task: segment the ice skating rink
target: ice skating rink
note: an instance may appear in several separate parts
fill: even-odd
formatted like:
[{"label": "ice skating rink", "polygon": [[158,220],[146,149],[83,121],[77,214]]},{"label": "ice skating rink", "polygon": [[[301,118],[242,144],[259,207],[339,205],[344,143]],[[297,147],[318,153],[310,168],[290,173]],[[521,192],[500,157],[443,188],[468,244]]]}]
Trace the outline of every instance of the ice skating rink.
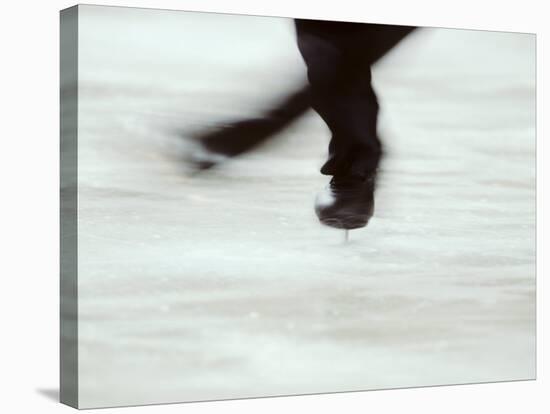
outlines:
[{"label": "ice skating rink", "polygon": [[343,233],[319,225],[313,211],[313,196],[328,180],[317,172],[325,157],[329,134],[319,117],[312,111],[259,150],[202,175],[192,175],[182,159],[187,149],[184,137],[203,128],[258,113],[305,81],[305,68],[296,48],[292,20],[285,19],[80,6],[79,39],[79,393],[82,407],[126,405],[495,381],[532,379],[535,375],[535,46],[533,35],[425,28],[410,37],[375,67],[373,77],[382,108],[380,130],[387,150],[377,191],[375,216],[367,228],[350,233],[350,243],[343,244]]}]

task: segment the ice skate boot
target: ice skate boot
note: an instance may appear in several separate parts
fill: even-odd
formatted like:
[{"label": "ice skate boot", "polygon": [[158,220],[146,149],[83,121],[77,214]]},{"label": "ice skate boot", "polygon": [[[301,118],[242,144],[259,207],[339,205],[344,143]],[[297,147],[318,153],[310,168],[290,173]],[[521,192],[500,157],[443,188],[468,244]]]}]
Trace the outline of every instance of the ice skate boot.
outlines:
[{"label": "ice skate boot", "polygon": [[321,223],[330,227],[347,230],[360,228],[366,226],[374,211],[374,201],[375,173],[371,173],[365,177],[355,176],[334,176],[326,188],[319,192],[315,200],[315,211]]}]

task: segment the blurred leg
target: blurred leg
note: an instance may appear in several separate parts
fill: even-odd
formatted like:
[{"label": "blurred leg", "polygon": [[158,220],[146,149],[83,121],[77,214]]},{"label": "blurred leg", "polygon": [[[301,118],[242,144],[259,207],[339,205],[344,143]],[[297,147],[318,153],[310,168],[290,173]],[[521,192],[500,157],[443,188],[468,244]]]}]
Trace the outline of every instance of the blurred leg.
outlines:
[{"label": "blurred leg", "polygon": [[[304,85],[301,89],[294,92],[272,109],[263,114],[229,124],[214,131],[204,133],[196,137],[202,148],[201,155],[193,154],[193,161],[198,168],[203,169],[209,168],[217,164],[222,157],[234,157],[252,149],[258,145],[268,140],[305,112],[310,108],[310,90],[309,85]],[[205,155],[205,151],[211,155]]]},{"label": "blurred leg", "polygon": [[408,27],[320,21],[298,20],[296,24],[298,45],[307,67],[310,86],[312,106],[325,121],[332,134],[329,146],[329,158],[321,169],[321,173],[333,176],[328,186],[316,196],[315,210],[320,222],[328,226],[347,230],[365,227],[374,213],[374,196],[376,172],[382,152],[377,133],[378,103],[371,82],[371,66],[414,28]]},{"label": "blurred leg", "polygon": [[329,158],[321,170],[322,174],[339,176],[350,175],[364,177],[376,170],[381,154],[381,147],[377,134],[378,102],[371,83],[371,65],[385,54],[403,38],[415,28],[411,27],[308,20],[296,20],[298,46],[307,67],[310,86],[312,107],[317,111],[331,130],[332,136],[329,146]]}]

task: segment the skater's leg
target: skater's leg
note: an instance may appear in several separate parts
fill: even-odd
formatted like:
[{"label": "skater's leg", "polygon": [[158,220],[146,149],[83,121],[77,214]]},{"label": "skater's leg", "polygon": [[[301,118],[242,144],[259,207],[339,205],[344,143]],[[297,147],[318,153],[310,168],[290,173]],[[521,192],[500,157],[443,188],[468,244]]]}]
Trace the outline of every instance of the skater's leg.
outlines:
[{"label": "skater's leg", "polygon": [[298,45],[307,67],[311,91],[312,106],[324,120],[331,131],[332,137],[329,146],[329,158],[320,171],[327,175],[343,175],[348,174],[365,176],[376,169],[381,155],[381,148],[377,133],[378,102],[371,83],[371,66],[415,28],[410,27],[306,20],[296,20]]},{"label": "skater's leg", "polygon": [[296,22],[298,45],[307,67],[311,91],[312,106],[325,121],[332,134],[329,146],[329,158],[321,169],[322,173],[333,177],[328,187],[318,195],[315,205],[316,212],[321,222],[332,227],[351,229],[365,226],[374,212],[374,194],[376,171],[382,152],[377,133],[378,102],[371,83],[371,66],[414,28],[408,27],[332,22],[306,21],[300,20]]},{"label": "skater's leg", "polygon": [[277,105],[260,116],[231,123],[214,131],[203,133],[195,137],[200,146],[199,151],[191,155],[193,163],[200,169],[204,169],[212,167],[220,160],[226,157],[233,157],[250,150],[274,136],[311,107],[309,85],[305,85],[301,89],[290,95]]}]

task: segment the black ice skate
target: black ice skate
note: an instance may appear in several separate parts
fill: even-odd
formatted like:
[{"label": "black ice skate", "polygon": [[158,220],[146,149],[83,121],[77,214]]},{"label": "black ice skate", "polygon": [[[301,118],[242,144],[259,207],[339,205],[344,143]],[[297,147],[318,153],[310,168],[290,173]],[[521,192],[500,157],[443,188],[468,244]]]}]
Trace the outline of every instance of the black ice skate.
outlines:
[{"label": "black ice skate", "polygon": [[374,201],[375,173],[372,173],[365,178],[356,176],[334,176],[327,187],[318,194],[315,201],[315,211],[321,223],[331,227],[348,230],[360,228],[366,226],[374,211]]}]

